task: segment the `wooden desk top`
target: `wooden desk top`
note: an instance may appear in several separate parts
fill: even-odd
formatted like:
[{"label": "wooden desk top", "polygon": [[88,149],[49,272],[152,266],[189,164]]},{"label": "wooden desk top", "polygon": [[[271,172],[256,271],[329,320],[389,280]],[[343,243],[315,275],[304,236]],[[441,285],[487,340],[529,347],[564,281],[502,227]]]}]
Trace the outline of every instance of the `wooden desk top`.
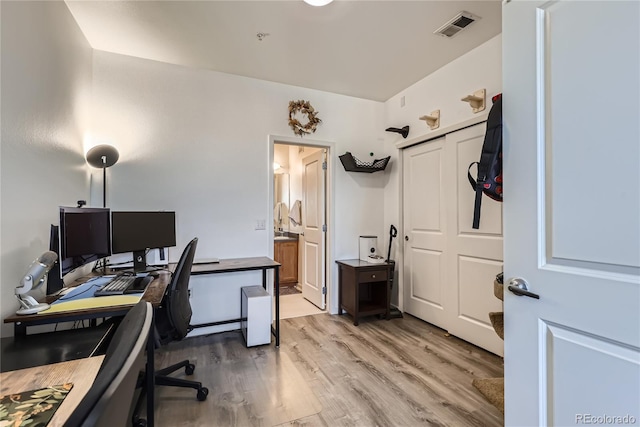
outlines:
[{"label": "wooden desk top", "polygon": [[[49,314],[45,312],[28,315],[20,315],[14,314],[4,319],[4,323],[11,323],[35,321],[39,321],[45,319],[52,319],[54,324],[56,318],[66,318],[74,316],[79,316],[96,315],[93,317],[101,317],[100,314],[107,313],[112,313],[115,307],[101,307],[94,308],[53,313]],[[147,287],[141,299],[149,302],[155,307],[160,305],[163,296],[171,278],[170,272],[165,270],[160,270],[149,274],[158,275]],[[87,276],[76,281],[72,284],[76,286],[83,283],[90,278],[95,276]],[[128,311],[134,304],[117,306],[118,311]],[[46,301],[49,303],[55,301],[56,298]]]},{"label": "wooden desk top", "polygon": [[[280,266],[281,264],[267,257],[251,257],[247,258],[223,259],[216,263],[194,264],[192,266],[191,275],[225,273],[237,271],[244,271],[257,270],[272,269]],[[175,264],[170,264],[170,270],[175,269]]]},{"label": "wooden desk top", "polygon": [[4,395],[40,389],[50,386],[72,382],[73,387],[53,416],[48,426],[63,426],[67,419],[80,402],[90,388],[98,372],[104,356],[93,357],[47,365],[2,373],[0,375],[0,395]]}]

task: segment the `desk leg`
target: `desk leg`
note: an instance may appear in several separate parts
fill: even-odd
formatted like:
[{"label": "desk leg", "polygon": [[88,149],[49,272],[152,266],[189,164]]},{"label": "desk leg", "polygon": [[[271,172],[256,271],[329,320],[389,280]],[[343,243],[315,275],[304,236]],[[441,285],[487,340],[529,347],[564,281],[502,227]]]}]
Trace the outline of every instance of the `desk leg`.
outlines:
[{"label": "desk leg", "polygon": [[27,333],[27,327],[25,323],[21,322],[18,322],[14,323],[14,336],[16,339],[19,338],[26,337]]},{"label": "desk leg", "polygon": [[339,301],[338,308],[338,315],[342,315],[342,289],[343,277],[342,279],[343,273],[343,268],[340,264],[339,267],[339,275],[338,286],[338,290],[339,298],[338,296]]},{"label": "desk leg", "polygon": [[145,367],[146,376],[147,412],[146,425],[148,427],[154,427],[154,414],[155,392],[155,364],[154,360],[155,346],[155,312],[153,315],[152,325],[147,342],[147,349],[146,368]]}]

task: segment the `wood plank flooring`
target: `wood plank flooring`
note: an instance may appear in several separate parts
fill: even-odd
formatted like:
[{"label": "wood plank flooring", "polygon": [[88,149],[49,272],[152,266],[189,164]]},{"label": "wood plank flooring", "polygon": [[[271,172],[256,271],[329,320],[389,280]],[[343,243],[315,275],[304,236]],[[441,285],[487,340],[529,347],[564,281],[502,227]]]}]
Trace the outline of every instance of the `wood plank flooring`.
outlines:
[{"label": "wood plank flooring", "polygon": [[246,348],[239,331],[192,338],[168,346],[157,353],[157,366],[163,366],[187,358],[197,363],[193,378],[203,382],[211,391],[206,402],[197,402],[194,390],[158,387],[156,406],[156,425],[161,426],[412,426],[424,425],[445,426],[503,426],[503,416],[470,383],[475,378],[499,377],[503,375],[503,363],[501,358],[454,337],[446,335],[445,331],[405,314],[403,319],[381,320],[374,317],[363,319],[357,327],[353,325],[351,317],[323,314],[281,320],[281,349],[276,349],[274,345]]}]

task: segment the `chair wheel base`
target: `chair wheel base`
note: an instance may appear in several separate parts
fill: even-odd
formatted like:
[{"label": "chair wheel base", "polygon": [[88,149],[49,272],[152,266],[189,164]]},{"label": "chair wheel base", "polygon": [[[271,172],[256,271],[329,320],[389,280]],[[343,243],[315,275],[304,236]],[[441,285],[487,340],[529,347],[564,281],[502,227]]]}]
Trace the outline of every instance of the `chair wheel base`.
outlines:
[{"label": "chair wheel base", "polygon": [[208,388],[204,387],[203,387],[199,389],[197,393],[197,400],[200,401],[205,401],[207,397],[209,392]]},{"label": "chair wheel base", "polygon": [[190,363],[185,367],[185,374],[187,375],[191,375],[193,374],[195,369],[195,365]]}]

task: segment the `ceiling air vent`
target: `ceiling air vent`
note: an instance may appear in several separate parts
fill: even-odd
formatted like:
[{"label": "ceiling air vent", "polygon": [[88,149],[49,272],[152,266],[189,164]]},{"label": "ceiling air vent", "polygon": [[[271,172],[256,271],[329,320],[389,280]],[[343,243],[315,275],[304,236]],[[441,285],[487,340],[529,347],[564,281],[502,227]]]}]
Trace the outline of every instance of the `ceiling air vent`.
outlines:
[{"label": "ceiling air vent", "polygon": [[448,37],[452,37],[480,18],[480,17],[465,11],[462,11],[453,18],[436,30],[434,33],[443,36]]}]

